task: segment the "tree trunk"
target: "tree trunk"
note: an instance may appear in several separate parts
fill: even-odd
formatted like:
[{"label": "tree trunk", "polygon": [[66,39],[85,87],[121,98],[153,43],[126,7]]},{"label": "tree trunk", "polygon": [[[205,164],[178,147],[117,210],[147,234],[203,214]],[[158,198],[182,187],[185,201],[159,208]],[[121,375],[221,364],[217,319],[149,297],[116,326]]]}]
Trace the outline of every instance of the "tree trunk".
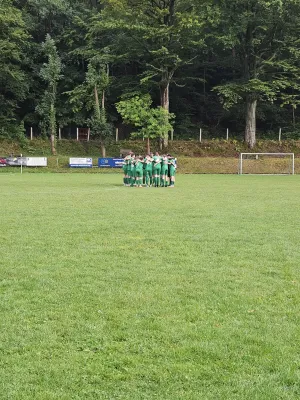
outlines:
[{"label": "tree trunk", "polygon": [[249,97],[248,96],[246,107],[246,120],[245,137],[245,141],[251,149],[255,146],[256,140],[256,114],[257,100],[253,98]]},{"label": "tree trunk", "polygon": [[104,110],[105,106],[105,92],[103,89],[102,96],[102,110]]},{"label": "tree trunk", "polygon": [[[162,108],[169,112],[169,82],[166,83],[160,86],[161,105]],[[168,145],[168,133],[167,131],[162,139],[163,145],[165,147],[169,146]]]},{"label": "tree trunk", "polygon": [[295,130],[296,124],[295,111],[295,107],[293,104],[292,108],[292,112],[293,122],[293,127]]},{"label": "tree trunk", "polygon": [[148,136],[147,141],[147,154],[150,154],[151,149],[150,148],[150,139]]},{"label": "tree trunk", "polygon": [[94,90],[96,111],[98,117],[100,117],[100,108],[99,99],[97,86],[95,84]]},{"label": "tree trunk", "polygon": [[53,103],[52,102],[50,109],[50,135],[51,151],[52,155],[56,155],[55,141],[56,131],[56,127],[55,112],[55,108]]},{"label": "tree trunk", "polygon": [[55,140],[55,134],[54,136],[51,132],[50,138],[51,146],[51,151],[52,155],[56,155]]}]

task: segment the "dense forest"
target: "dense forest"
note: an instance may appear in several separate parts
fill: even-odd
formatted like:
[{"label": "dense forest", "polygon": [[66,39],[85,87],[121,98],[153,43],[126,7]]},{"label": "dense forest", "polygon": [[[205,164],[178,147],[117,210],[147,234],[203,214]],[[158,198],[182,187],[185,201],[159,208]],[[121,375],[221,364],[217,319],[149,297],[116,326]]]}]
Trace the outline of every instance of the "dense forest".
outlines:
[{"label": "dense forest", "polygon": [[201,127],[208,137],[223,137],[227,127],[232,135],[245,140],[249,147],[253,147],[257,136],[264,138],[278,138],[278,129],[282,128],[286,138],[300,138],[299,104],[300,51],[300,0],[38,0],[0,0],[0,137],[18,140],[31,127],[42,136],[51,138],[53,154],[58,130],[77,126],[90,127],[92,136],[104,145],[112,136],[115,128],[125,122],[135,134],[150,138],[160,137],[166,146],[172,129],[176,138],[197,138]]}]

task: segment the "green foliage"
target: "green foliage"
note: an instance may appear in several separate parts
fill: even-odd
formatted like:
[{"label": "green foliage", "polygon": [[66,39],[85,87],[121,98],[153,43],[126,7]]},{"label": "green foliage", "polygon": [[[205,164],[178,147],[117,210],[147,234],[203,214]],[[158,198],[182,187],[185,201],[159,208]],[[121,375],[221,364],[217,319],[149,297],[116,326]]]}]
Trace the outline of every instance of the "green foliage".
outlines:
[{"label": "green foliage", "polygon": [[56,121],[56,108],[55,108],[57,97],[57,86],[58,82],[63,76],[61,74],[62,68],[62,64],[56,48],[55,41],[48,34],[44,43],[42,44],[43,50],[46,55],[48,59],[48,63],[44,63],[40,71],[40,75],[42,79],[46,82],[47,86],[43,97],[41,102],[36,109],[42,118],[41,123],[42,128],[45,134],[52,135],[56,135],[57,126]]},{"label": "green foliage", "polygon": [[188,8],[185,1],[173,0],[150,2],[146,0],[135,2],[124,0],[117,1],[107,0],[103,13],[94,20],[90,30],[92,39],[98,38],[100,34],[104,34],[115,37],[110,43],[111,52],[115,55],[115,62],[133,61],[138,57],[143,65],[143,71],[140,75],[141,84],[150,88],[159,88],[161,98],[160,102],[161,106],[169,110],[168,88],[170,84],[178,82],[175,74],[179,69],[191,63],[195,56],[195,49],[205,45],[201,36],[203,23],[200,17],[194,10],[193,4]]},{"label": "green foliage", "polygon": [[22,122],[18,125],[17,125],[15,120],[14,119],[10,120],[9,119],[0,117],[0,139],[7,139],[11,141],[16,141],[22,144],[26,144],[27,140],[25,136],[24,122]]},{"label": "green foliage", "polygon": [[95,86],[97,89],[98,96],[109,87],[110,81],[109,77],[107,73],[107,66],[100,61],[100,63],[97,59],[93,58],[89,62],[84,82],[80,85],[76,86],[72,91],[67,92],[72,109],[74,113],[80,113],[84,107],[87,112],[95,111]]},{"label": "green foliage", "polygon": [[25,25],[21,11],[16,8],[13,1],[9,0],[2,0],[0,3],[0,51],[1,55],[0,60],[0,107],[1,135],[12,133],[10,137],[19,138],[19,126],[20,122],[16,116],[16,112],[18,107],[18,103],[24,100],[29,89],[26,79],[26,74],[23,69],[24,67],[24,49],[29,36],[26,31]]},{"label": "green foliage", "polygon": [[[89,62],[87,71],[84,82],[73,90],[67,93],[68,94],[70,103],[74,112],[80,112],[83,106],[90,115],[90,117],[86,119],[85,123],[91,127],[91,133],[94,138],[100,139],[103,143],[112,137],[113,127],[107,120],[105,106],[105,92],[108,88],[110,84],[110,80],[108,72],[108,65],[103,63],[103,59],[94,56]],[[101,107],[99,99],[100,93],[102,97],[102,102]]]},{"label": "green foliage", "polygon": [[[142,1],[120,0],[1,0],[0,5],[0,116],[2,129],[14,138],[21,121],[25,121],[27,132],[32,125],[36,133],[39,126],[46,137],[57,126],[90,125],[93,132],[108,132],[106,121],[116,121],[120,118],[113,105],[126,94],[139,93],[149,93],[155,105],[159,105],[176,115],[174,130],[176,138],[195,137],[201,126],[211,137],[221,137],[228,127],[231,132],[243,132],[247,100],[257,101],[257,129],[262,134],[283,127],[292,132],[300,117],[299,101],[300,83],[299,1],[291,0],[205,0],[201,1],[188,0]],[[56,81],[53,75],[61,76],[59,63],[45,63],[45,52],[51,50],[42,45],[47,34],[51,36],[64,69],[64,76]],[[105,91],[105,112],[95,110],[95,85],[97,89],[102,110],[102,96]]]},{"label": "green foliage", "polygon": [[123,100],[116,104],[116,108],[121,115],[124,121],[133,125],[139,129],[138,131],[132,134],[132,136],[142,137],[151,139],[156,138],[161,138],[165,136],[166,132],[169,132],[172,128],[171,120],[175,117],[162,107],[151,108],[152,101],[150,95],[143,95],[137,96],[124,100]]},{"label": "green foliage", "polygon": [[113,128],[112,124],[111,124],[107,121],[105,109],[98,109],[95,105],[95,111],[93,116],[87,122],[91,129],[91,133],[94,138],[102,140],[101,141],[101,142],[105,142],[112,138]]},{"label": "green foliage", "polygon": [[[298,35],[300,3],[293,0],[288,0],[284,2],[276,0],[265,1],[261,0],[246,2],[242,0],[234,0],[230,1],[217,1],[219,22],[215,30],[216,39],[224,46],[228,56],[231,52],[231,70],[227,80],[220,85],[216,85],[214,89],[219,95],[225,108],[229,108],[238,103],[256,100],[273,102],[278,99],[284,104],[296,104],[298,97],[291,93],[291,90],[299,91],[299,44]],[[246,119],[251,118],[246,114]]]}]

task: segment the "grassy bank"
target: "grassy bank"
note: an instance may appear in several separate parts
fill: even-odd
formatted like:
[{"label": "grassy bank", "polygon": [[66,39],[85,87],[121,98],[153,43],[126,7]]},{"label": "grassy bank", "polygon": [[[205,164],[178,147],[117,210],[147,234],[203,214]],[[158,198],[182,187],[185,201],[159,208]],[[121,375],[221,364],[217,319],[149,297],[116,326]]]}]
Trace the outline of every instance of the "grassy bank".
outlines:
[{"label": "grassy bank", "polygon": [[[165,151],[173,154],[178,157],[233,157],[237,157],[240,152],[246,152],[250,150],[243,143],[235,140],[230,141],[220,140],[213,140],[211,141],[204,141],[200,143],[196,141],[177,141],[169,142],[169,146]],[[16,155],[21,153],[25,156],[50,156],[50,145],[48,140],[36,139],[32,141],[27,141],[22,144],[14,142],[0,141],[0,156],[7,156],[12,153]],[[85,142],[79,142],[72,140],[62,140],[57,142],[57,151],[59,156],[80,157],[90,156],[97,157],[101,155],[100,143],[95,141]],[[300,157],[300,141],[289,140],[281,142],[264,140],[266,141],[258,141],[256,146],[252,152],[291,152]],[[146,142],[137,141],[124,141],[112,144],[107,146],[107,156],[112,157],[119,157],[121,149],[130,149],[138,154],[144,154],[146,151]],[[159,150],[156,141],[151,144],[152,151]]]},{"label": "grassy bank", "polygon": [[[175,155],[178,159],[178,173],[187,174],[193,173],[200,174],[236,174],[238,170],[238,157],[240,152],[245,152],[249,151],[242,142],[232,141],[218,141],[205,141],[201,143],[194,141],[178,141],[170,142],[167,151]],[[32,172],[107,173],[113,172],[110,170],[87,169],[81,170],[72,170],[68,167],[69,157],[93,157],[93,161],[95,168],[97,165],[97,158],[101,156],[100,146],[98,142],[80,142],[68,140],[59,140],[57,144],[58,156],[51,156],[50,149],[48,141],[35,139],[22,145],[5,141],[0,142],[0,156],[6,156],[10,154],[29,156],[43,156],[48,158],[48,167],[43,169],[41,168],[25,168],[24,171],[28,172]],[[257,145],[253,152],[294,152],[296,157],[295,168],[295,172],[300,174],[300,141],[285,141],[280,143],[272,141],[258,141]],[[114,157],[119,157],[121,149],[130,149],[139,154],[145,154],[145,142],[141,141],[124,141],[117,144],[113,144],[107,147],[107,156]],[[252,163],[251,172],[255,173],[259,172],[264,173],[272,172],[279,173],[283,171],[285,167],[277,160],[269,160],[268,163],[258,162]],[[14,168],[1,168],[0,172],[19,172]],[[153,143],[151,148],[155,149],[155,143]]]},{"label": "grassy bank", "polygon": [[[180,156],[178,159],[178,174],[238,174],[238,157],[184,157]],[[65,156],[57,156],[59,157],[48,156],[48,167],[44,168],[40,168],[24,167],[24,173],[42,173],[46,172],[67,173],[95,174],[100,173],[122,173],[122,170],[108,169],[97,168],[97,157],[93,157],[94,169],[73,169],[69,168],[69,157]],[[270,160],[258,161],[254,160],[245,162],[245,172],[252,173],[281,173],[286,171],[286,167],[287,161],[275,159],[268,159]],[[0,169],[0,174],[6,172],[17,173],[21,172],[19,167],[5,167]],[[295,158],[295,173],[300,173],[300,158]]]}]

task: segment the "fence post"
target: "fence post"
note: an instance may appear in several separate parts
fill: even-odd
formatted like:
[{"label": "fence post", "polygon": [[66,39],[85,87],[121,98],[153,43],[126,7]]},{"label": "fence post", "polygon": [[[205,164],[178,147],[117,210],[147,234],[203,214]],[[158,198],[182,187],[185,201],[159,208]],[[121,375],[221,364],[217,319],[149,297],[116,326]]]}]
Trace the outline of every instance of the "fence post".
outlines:
[{"label": "fence post", "polygon": [[200,128],[199,141],[202,142],[202,128]]},{"label": "fence post", "polygon": [[239,166],[239,174],[242,175],[243,173],[243,163],[242,165],[243,157],[243,153],[240,153]]},{"label": "fence post", "polygon": [[31,127],[30,132],[30,139],[32,142],[33,138],[33,127]]},{"label": "fence post", "polygon": [[229,139],[229,130],[227,127],[226,138],[227,142]]},{"label": "fence post", "polygon": [[79,141],[79,128],[77,128],[77,141]]},{"label": "fence post", "polygon": [[174,131],[172,128],[171,133],[171,141],[173,141],[174,137]]},{"label": "fence post", "polygon": [[280,128],[279,131],[279,142],[281,142],[282,128]]},{"label": "fence post", "polygon": [[116,142],[118,142],[119,138],[119,131],[117,127],[116,129]]}]

